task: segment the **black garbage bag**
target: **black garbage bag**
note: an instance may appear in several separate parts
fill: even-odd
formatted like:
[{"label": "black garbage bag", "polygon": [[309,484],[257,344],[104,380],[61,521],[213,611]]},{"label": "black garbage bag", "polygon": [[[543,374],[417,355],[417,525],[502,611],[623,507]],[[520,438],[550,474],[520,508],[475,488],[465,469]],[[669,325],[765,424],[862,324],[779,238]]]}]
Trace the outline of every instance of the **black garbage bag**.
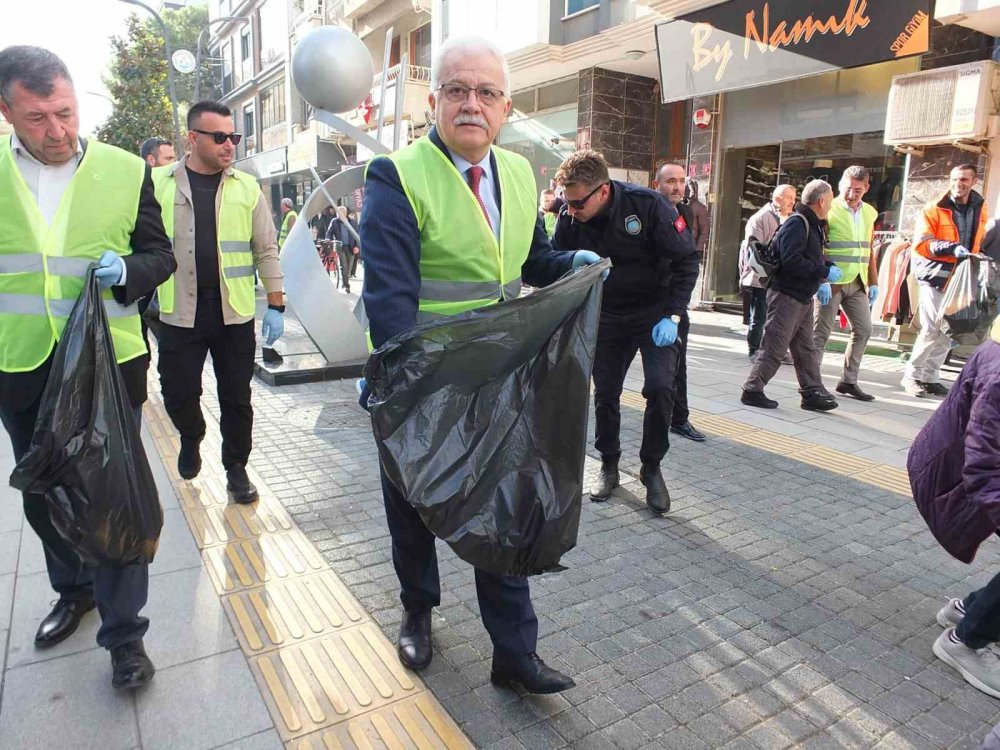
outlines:
[{"label": "black garbage bag", "polygon": [[31,445],[11,474],[10,485],[25,492],[42,494],[55,528],[85,562],[121,564],[153,561],[163,520],[156,485],[142,444],[140,434],[115,358],[107,318],[96,277],[91,272],[58,344],[43,395]]},{"label": "black garbage bag", "polygon": [[596,346],[603,273],[610,265],[609,260],[580,270],[529,296],[418,326],[390,340],[373,354],[364,370],[372,395],[369,401],[375,438],[387,477],[418,511],[431,533],[448,543],[460,558],[489,572],[505,575],[532,575],[558,569],[561,556],[575,546],[581,509],[591,373]]}]

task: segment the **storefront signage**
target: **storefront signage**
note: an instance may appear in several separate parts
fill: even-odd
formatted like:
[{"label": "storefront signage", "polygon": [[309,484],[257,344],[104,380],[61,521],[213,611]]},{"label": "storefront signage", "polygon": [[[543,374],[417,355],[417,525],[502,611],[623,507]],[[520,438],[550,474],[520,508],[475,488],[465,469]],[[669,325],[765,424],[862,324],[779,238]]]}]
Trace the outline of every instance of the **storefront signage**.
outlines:
[{"label": "storefront signage", "polygon": [[930,48],[931,0],[815,0],[732,0],[656,25],[661,89],[664,103],[731,90],[758,86],[843,68],[851,68],[924,53]]}]

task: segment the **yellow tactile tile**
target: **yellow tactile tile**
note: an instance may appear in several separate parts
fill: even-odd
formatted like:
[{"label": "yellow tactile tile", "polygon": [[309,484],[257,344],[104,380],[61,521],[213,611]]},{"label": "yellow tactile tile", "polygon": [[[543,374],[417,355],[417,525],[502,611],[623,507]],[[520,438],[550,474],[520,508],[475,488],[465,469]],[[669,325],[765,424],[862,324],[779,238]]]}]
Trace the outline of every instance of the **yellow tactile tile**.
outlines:
[{"label": "yellow tactile tile", "polygon": [[834,466],[836,473],[850,475],[869,471],[877,467],[879,463],[833,449],[814,445],[790,456],[796,460],[824,469]]},{"label": "yellow tactile tile", "polygon": [[910,496],[912,492],[907,472],[897,468],[881,465],[862,473],[854,475],[855,479],[895,493]]},{"label": "yellow tactile tile", "polygon": [[357,625],[368,619],[365,611],[339,579],[331,571],[327,571],[243,591],[224,597],[225,608],[245,654],[259,654]]},{"label": "yellow tactile tile", "polygon": [[446,748],[464,748],[471,750],[475,746],[465,738],[447,713],[433,697],[425,692],[342,723],[336,726],[287,743],[286,750],[381,750],[386,747],[395,750],[442,750]]},{"label": "yellow tactile tile", "polygon": [[802,452],[806,452],[815,446],[807,442],[761,429],[735,434],[729,437],[731,440],[770,452],[788,456]]},{"label": "yellow tactile tile", "polygon": [[250,665],[280,734],[286,740],[317,731],[377,709],[420,691],[422,687],[400,663],[389,643],[374,623],[368,622],[336,633],[285,647],[275,652],[251,658]]},{"label": "yellow tactile tile", "polygon": [[251,505],[227,504],[204,508],[186,508],[186,516],[197,545],[201,549],[211,546],[292,530],[294,525],[284,509],[277,503],[267,500],[261,500]]},{"label": "yellow tactile tile", "polygon": [[242,540],[203,549],[202,553],[206,566],[218,593],[226,594],[268,583],[326,570],[325,561],[301,532],[294,531]]}]

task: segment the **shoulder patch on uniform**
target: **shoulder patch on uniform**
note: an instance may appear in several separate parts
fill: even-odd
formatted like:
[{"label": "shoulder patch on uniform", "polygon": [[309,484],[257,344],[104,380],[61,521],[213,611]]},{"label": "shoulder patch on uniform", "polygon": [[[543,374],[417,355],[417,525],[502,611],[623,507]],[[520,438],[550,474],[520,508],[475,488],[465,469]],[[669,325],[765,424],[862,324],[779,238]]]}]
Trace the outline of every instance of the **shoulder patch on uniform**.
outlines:
[{"label": "shoulder patch on uniform", "polygon": [[642,224],[637,215],[630,215],[625,219],[625,223],[624,225],[627,232],[632,235],[637,235],[641,232]]},{"label": "shoulder patch on uniform", "polygon": [[683,233],[687,229],[687,225],[685,220],[682,216],[678,216],[674,223],[675,228],[678,233]]}]

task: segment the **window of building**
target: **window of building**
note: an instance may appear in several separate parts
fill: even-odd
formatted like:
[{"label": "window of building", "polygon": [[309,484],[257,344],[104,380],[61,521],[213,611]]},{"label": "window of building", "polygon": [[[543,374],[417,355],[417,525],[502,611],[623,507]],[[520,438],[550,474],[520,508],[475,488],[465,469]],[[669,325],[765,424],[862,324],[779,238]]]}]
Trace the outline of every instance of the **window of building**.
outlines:
[{"label": "window of building", "polygon": [[568,16],[599,6],[601,0],[566,0],[565,5],[565,15]]},{"label": "window of building", "polygon": [[401,58],[401,38],[397,36],[392,39],[391,43],[389,59],[389,67],[391,68],[400,64]]},{"label": "window of building", "polygon": [[252,155],[256,150],[256,141],[255,136],[256,132],[255,113],[255,107],[253,102],[246,104],[243,108],[243,127],[242,131],[244,135],[245,155]]},{"label": "window of building", "polygon": [[288,42],[288,7],[285,0],[268,0],[260,7],[259,14],[260,44],[261,66],[265,67],[279,59],[285,56],[286,49]]},{"label": "window of building", "polygon": [[222,90],[223,94],[230,92],[234,86],[233,75],[232,46],[231,42],[227,41],[221,47],[220,53],[222,60]]},{"label": "window of building", "polygon": [[431,41],[431,24],[427,23],[410,33],[410,64],[421,67],[430,68],[432,64]]},{"label": "window of building", "polygon": [[285,89],[284,80],[279,82],[262,91],[260,96],[261,116],[261,127],[262,131],[281,124],[285,122]]},{"label": "window of building", "polygon": [[253,55],[252,32],[250,24],[246,24],[241,33],[240,41],[241,57],[241,68],[243,76],[243,80],[247,80],[253,77],[254,72],[253,67]]}]

